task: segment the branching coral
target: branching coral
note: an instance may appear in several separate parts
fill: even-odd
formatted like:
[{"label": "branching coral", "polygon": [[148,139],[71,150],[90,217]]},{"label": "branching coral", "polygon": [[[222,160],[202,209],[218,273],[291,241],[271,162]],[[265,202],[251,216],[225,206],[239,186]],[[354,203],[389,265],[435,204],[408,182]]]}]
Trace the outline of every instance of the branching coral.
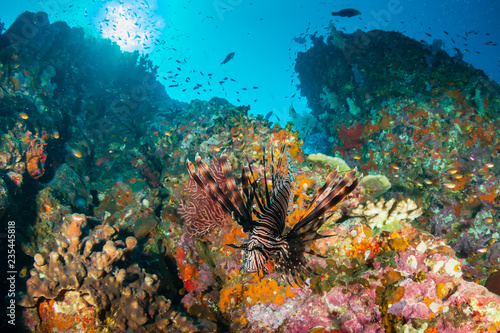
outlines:
[{"label": "branching coral", "polygon": [[367,203],[361,204],[351,212],[350,217],[363,217],[368,225],[373,229],[395,224],[399,222],[409,221],[419,217],[422,213],[421,209],[417,207],[416,203],[410,199],[403,200],[396,203],[396,199],[392,199],[387,202],[382,198],[375,202],[369,201]]}]

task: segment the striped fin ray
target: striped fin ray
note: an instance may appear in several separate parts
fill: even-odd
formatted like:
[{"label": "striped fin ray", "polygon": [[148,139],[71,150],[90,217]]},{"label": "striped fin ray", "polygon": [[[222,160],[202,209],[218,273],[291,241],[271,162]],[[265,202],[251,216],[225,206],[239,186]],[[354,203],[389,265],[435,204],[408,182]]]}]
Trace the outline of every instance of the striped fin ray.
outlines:
[{"label": "striped fin ray", "polygon": [[298,243],[302,243],[306,244],[315,240],[331,237],[333,235],[322,235],[316,232],[320,229],[323,224],[328,218],[321,217],[306,225],[292,233],[292,232],[288,233],[286,238],[290,241],[298,242],[295,246],[303,246]]},{"label": "striped fin ray", "polygon": [[[243,216],[244,220],[252,220],[251,213],[251,202],[245,202],[237,189],[235,180],[232,174],[232,169],[230,164],[227,159],[227,155],[222,154],[220,158],[220,164],[225,178],[227,190],[228,190],[229,194],[238,208],[238,212]],[[247,199],[252,199],[252,195],[246,194]],[[246,192],[248,193],[248,189]]]},{"label": "striped fin ray", "polygon": [[[249,181],[250,183],[250,187],[252,191],[251,193],[255,196],[257,204],[257,205],[259,209],[254,209],[255,213],[256,211],[257,217],[261,215],[264,208],[267,204],[268,201],[264,201],[262,194],[260,194],[257,184],[257,180],[255,176],[251,167],[251,164],[247,156],[248,166],[245,166],[243,170],[242,171],[242,175],[244,171],[246,173],[246,177]],[[245,188],[245,185],[242,186]]]},{"label": "striped fin ray", "polygon": [[311,201],[311,202],[301,217],[301,219],[309,213],[315,204],[317,199],[322,195],[327,188],[332,186],[336,179],[338,174],[338,169],[335,171],[333,171],[329,173],[327,177],[324,185],[316,192]]},{"label": "striped fin ray", "polygon": [[[273,185],[272,183],[273,191],[273,196],[280,190],[284,183],[287,177],[289,177],[292,183],[296,175],[294,173],[295,169],[292,165],[291,158],[289,152],[288,145],[283,144],[280,149],[280,155],[278,159],[277,165],[273,169]],[[274,154],[273,159],[274,161]]]},{"label": "striped fin ray", "polygon": [[263,164],[264,180],[264,184],[266,199],[266,203],[267,205],[270,201],[270,199],[269,190],[267,184],[266,166],[265,149],[265,147],[263,147]]},{"label": "striped fin ray", "polygon": [[200,155],[196,153],[195,160],[200,176],[197,175],[193,163],[188,160],[187,162],[188,166],[188,171],[191,177],[197,184],[202,189],[209,195],[211,199],[218,203],[225,212],[227,213],[243,227],[245,231],[250,231],[253,223],[250,217],[250,221],[246,218],[252,214],[243,215],[234,204],[227,195],[223,193],[215,180],[210,173],[210,170],[206,164],[207,163],[202,162]]},{"label": "striped fin ray", "polygon": [[[317,204],[317,206],[297,223],[292,230],[291,233],[296,233],[303,227],[308,224],[317,219],[330,209],[336,205],[340,202],[352,192],[357,186],[359,180],[355,176],[356,170],[352,170],[345,174],[339,183],[337,183],[335,187],[327,192],[325,197]],[[346,186],[351,182],[352,180],[352,184],[350,186]]]}]

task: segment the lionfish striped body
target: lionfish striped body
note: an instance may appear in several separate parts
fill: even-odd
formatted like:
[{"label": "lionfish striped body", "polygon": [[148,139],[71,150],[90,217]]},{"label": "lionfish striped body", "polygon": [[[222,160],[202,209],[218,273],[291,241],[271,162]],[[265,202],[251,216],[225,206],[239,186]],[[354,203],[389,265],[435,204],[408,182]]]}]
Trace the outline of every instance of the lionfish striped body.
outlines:
[{"label": "lionfish striped body", "polygon": [[277,163],[274,163],[274,155],[271,150],[271,172],[272,188],[269,192],[266,174],[265,155],[263,159],[264,167],[264,195],[259,189],[249,163],[242,171],[241,182],[241,190],[238,190],[226,155],[222,154],[220,161],[226,184],[226,194],[221,190],[211,174],[208,167],[197,154],[195,160],[200,174],[197,174],[194,165],[188,160],[188,170],[192,179],[227,213],[250,234],[249,238],[242,246],[231,246],[245,250],[243,266],[247,272],[268,272],[267,263],[272,262],[276,271],[282,273],[290,284],[289,276],[298,284],[303,278],[306,271],[311,272],[304,255],[305,253],[316,254],[307,247],[312,241],[325,237],[317,233],[324,221],[324,214],[345,198],[359,185],[353,169],[339,178],[337,170],[328,174],[325,185],[319,189],[305,213],[290,231],[284,233],[288,209],[292,196],[292,184],[295,178],[296,170],[288,153],[287,146],[283,145]]}]

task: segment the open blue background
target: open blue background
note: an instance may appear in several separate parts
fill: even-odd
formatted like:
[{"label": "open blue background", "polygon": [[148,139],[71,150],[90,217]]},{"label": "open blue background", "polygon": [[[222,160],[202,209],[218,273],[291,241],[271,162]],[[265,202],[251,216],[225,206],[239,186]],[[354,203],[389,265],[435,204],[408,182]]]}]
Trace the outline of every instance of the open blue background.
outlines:
[{"label": "open blue background", "polygon": [[[265,115],[271,110],[283,123],[289,119],[288,112],[291,101],[298,112],[307,111],[305,98],[301,98],[295,86],[299,83],[294,73],[295,52],[303,51],[312,44],[308,38],[306,44],[299,44],[292,38],[307,34],[327,35],[330,20],[340,31],[351,32],[376,28],[399,31],[417,40],[423,40],[430,44],[435,38],[443,40],[445,49],[452,55],[456,54],[455,47],[463,53],[465,61],[484,71],[493,79],[500,83],[500,45],[486,45],[487,42],[500,43],[500,0],[459,1],[397,0],[354,1],[216,0],[125,0],[121,1],[81,0],[22,0],[3,3],[0,18],[8,27],[24,10],[48,12],[51,22],[62,19],[72,26],[81,26],[88,35],[100,35],[113,39],[126,50],[136,49],[149,54],[154,63],[159,66],[158,74],[165,86],[179,85],[166,90],[171,97],[188,102],[195,98],[207,100],[214,96],[223,97],[237,105],[251,105],[251,112]],[[332,17],[330,12],[353,7],[363,14],[350,18]],[[219,64],[229,52],[235,52],[235,57],[225,65]],[[217,82],[225,78],[233,78],[222,85]],[[193,91],[197,84],[202,86]]]}]

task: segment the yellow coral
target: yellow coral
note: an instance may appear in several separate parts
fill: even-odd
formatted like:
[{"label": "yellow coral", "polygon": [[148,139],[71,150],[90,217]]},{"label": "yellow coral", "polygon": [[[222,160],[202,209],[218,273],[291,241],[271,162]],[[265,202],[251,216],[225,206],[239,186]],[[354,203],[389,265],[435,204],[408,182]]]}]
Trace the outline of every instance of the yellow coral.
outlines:
[{"label": "yellow coral", "polygon": [[437,283],[436,288],[436,294],[439,299],[445,298],[453,293],[456,289],[456,285],[450,282],[445,284],[440,282],[441,283]]},{"label": "yellow coral", "polygon": [[222,289],[220,295],[219,307],[222,312],[239,306],[241,302],[245,302],[248,307],[259,303],[272,303],[282,305],[286,298],[291,298],[295,297],[295,293],[291,292],[289,284],[285,287],[281,286],[274,280],[266,278],[253,283],[247,284],[244,286],[241,284],[236,284],[231,287]]},{"label": "yellow coral", "polygon": [[[243,237],[246,235],[243,231],[242,227],[238,225],[234,226],[233,226],[230,232],[224,235],[221,245],[234,244],[238,243],[236,237]],[[229,248],[229,249],[233,255],[234,253],[235,248]]]},{"label": "yellow coral", "polygon": [[403,251],[407,248],[408,244],[408,242],[403,238],[396,238],[395,240],[394,238],[390,244],[390,247],[394,250],[399,251],[403,250]]},{"label": "yellow coral", "polygon": [[225,310],[229,308],[233,308],[234,306],[240,302],[243,296],[243,285],[241,284],[237,284],[227,289],[223,288],[220,292],[219,309],[224,312]]},{"label": "yellow coral", "polygon": [[[357,258],[363,260],[367,258],[367,254],[371,256],[377,256],[381,249],[379,242],[375,241],[372,237],[372,233],[370,228],[364,225],[356,225],[354,231],[350,234],[352,250],[345,251],[347,255],[353,258]],[[356,236],[352,236],[354,232]]]}]

